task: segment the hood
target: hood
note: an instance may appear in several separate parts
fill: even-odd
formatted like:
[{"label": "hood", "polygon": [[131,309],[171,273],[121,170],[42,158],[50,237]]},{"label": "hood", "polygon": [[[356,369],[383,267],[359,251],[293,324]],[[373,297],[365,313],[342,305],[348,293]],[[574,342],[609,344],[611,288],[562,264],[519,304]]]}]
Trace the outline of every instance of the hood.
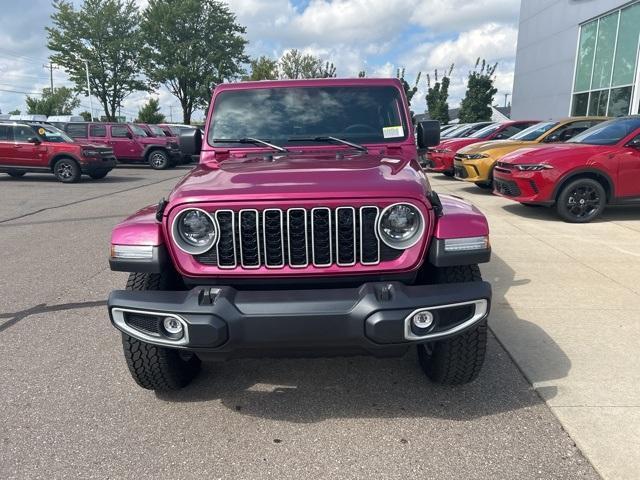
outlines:
[{"label": "hood", "polygon": [[557,143],[553,144],[535,144],[520,148],[502,157],[499,162],[506,163],[517,164],[546,163],[564,158],[567,156],[582,156],[585,158],[594,152],[607,147],[602,146],[573,143]]},{"label": "hood", "polygon": [[79,144],[82,147],[86,147],[95,149],[100,150],[109,149],[107,150],[112,150],[112,147],[106,144],[102,143],[83,141],[77,141],[76,139],[75,143]]},{"label": "hood", "polygon": [[535,142],[527,141],[501,140],[491,140],[473,144],[459,151],[462,153],[482,153],[494,149],[508,149],[510,150],[531,145],[535,145]]},{"label": "hood", "polygon": [[412,167],[408,160],[373,154],[359,154],[345,155],[338,159],[333,151],[325,155],[305,154],[274,155],[272,160],[259,156],[232,158],[216,163],[201,163],[177,184],[170,197],[170,202],[231,201],[258,199],[263,200],[306,199],[324,199],[338,197],[348,198],[383,197],[424,199],[428,191],[428,183],[423,172]]}]

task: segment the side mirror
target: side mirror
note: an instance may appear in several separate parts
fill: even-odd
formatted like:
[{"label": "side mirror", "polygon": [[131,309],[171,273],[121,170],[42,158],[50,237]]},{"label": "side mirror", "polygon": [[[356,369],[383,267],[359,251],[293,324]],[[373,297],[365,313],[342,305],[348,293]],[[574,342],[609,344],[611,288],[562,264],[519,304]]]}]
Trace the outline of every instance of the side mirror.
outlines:
[{"label": "side mirror", "polygon": [[127,130],[127,135],[126,133],[127,138],[132,139],[133,139],[133,135],[132,132],[128,131]]},{"label": "side mirror", "polygon": [[544,139],[544,143],[553,143],[561,141],[561,137],[559,134],[555,133],[554,133]]},{"label": "side mirror", "polygon": [[30,143],[37,145],[41,143],[41,141],[39,138],[34,136],[27,139],[27,142]]},{"label": "side mirror", "polygon": [[440,125],[439,121],[430,120],[426,121],[418,122],[417,127],[417,145],[419,149],[424,149],[436,146],[440,143]]}]

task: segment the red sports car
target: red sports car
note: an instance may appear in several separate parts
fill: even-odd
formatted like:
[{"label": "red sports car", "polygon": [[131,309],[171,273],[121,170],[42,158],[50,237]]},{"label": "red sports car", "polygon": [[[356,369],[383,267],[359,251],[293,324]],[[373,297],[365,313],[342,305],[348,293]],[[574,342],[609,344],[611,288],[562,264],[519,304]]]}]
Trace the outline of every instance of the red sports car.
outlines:
[{"label": "red sports car", "polygon": [[576,136],[567,143],[523,148],[504,156],[497,164],[494,171],[494,193],[527,205],[538,204],[555,207],[561,218],[568,222],[577,223],[589,222],[599,216],[607,204],[640,204],[640,115],[617,118],[597,125]]},{"label": "red sports car", "polygon": [[492,140],[507,139],[528,127],[539,122],[537,121],[508,121],[499,123],[490,123],[469,136],[449,138],[443,139],[437,147],[429,150],[426,159],[426,166],[429,171],[439,172],[449,176],[453,176],[454,168],[453,164],[455,155],[458,150],[468,145],[475,143]]}]

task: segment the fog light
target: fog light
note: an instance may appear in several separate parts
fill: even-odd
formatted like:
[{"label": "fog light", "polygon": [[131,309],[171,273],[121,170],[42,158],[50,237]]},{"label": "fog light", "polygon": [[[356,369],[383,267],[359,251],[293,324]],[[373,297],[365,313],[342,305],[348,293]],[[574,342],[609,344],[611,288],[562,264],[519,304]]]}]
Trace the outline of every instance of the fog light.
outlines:
[{"label": "fog light", "polygon": [[412,317],[412,324],[416,327],[421,330],[425,330],[430,328],[433,324],[434,318],[432,313],[428,311],[421,311],[416,313]]},{"label": "fog light", "polygon": [[183,327],[181,322],[177,318],[173,317],[166,317],[163,321],[163,326],[165,331],[173,338],[181,338],[183,334]]}]

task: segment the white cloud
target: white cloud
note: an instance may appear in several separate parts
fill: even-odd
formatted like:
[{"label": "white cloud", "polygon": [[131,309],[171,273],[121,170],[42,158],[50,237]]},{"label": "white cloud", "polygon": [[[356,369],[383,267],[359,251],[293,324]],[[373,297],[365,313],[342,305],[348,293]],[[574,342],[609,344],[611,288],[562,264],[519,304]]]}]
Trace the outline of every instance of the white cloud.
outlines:
[{"label": "white cloud", "polygon": [[411,19],[412,22],[435,31],[459,31],[489,22],[506,23],[513,23],[518,19],[520,0],[423,0],[417,3]]}]

